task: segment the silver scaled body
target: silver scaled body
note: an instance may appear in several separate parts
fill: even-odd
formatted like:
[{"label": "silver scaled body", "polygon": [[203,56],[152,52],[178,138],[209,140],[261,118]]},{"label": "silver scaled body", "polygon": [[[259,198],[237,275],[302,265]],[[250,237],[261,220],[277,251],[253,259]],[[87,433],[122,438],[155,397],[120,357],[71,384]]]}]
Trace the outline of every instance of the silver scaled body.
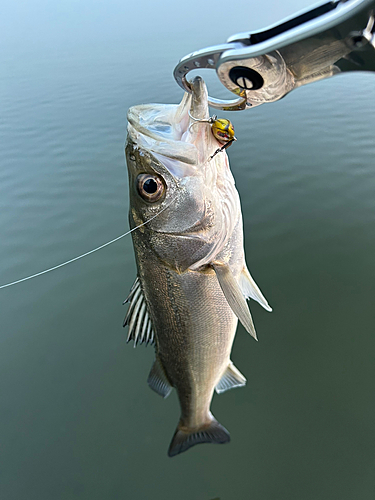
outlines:
[{"label": "silver scaled body", "polygon": [[[211,415],[210,406],[215,388],[219,393],[231,388],[244,385],[247,380],[234,366],[230,358],[238,317],[252,336],[256,336],[246,299],[252,297],[270,311],[268,304],[248,272],[244,258],[242,219],[240,201],[229,166],[227,154],[223,151],[211,158],[218,145],[210,130],[210,125],[205,121],[208,117],[207,91],[203,81],[198,77],[193,84],[193,96],[185,95],[180,106],[145,105],[131,108],[128,115],[129,125],[126,153],[129,176],[130,208],[129,217],[133,238],[138,277],[129,297],[130,305],[126,321],[129,325],[129,340],[139,343],[152,341],[155,345],[155,362],[148,379],[149,386],[165,398],[174,387],[177,392],[181,409],[180,420],[169,450],[169,455],[173,456],[199,443],[208,442],[224,443],[229,441],[229,432]],[[143,198],[139,186],[139,177],[146,174],[157,180],[164,191],[162,197],[155,202]]]}]

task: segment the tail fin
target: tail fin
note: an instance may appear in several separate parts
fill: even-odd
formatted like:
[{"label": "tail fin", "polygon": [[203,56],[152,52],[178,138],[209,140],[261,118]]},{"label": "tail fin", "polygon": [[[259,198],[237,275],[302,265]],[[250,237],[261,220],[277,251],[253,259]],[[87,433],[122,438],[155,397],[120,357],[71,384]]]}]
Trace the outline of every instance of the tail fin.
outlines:
[{"label": "tail fin", "polygon": [[168,452],[168,456],[172,457],[187,450],[196,444],[205,443],[212,443],[223,444],[230,441],[230,433],[215,419],[213,419],[209,426],[205,426],[197,430],[196,429],[190,432],[187,430],[182,430],[178,426],[171,442]]}]

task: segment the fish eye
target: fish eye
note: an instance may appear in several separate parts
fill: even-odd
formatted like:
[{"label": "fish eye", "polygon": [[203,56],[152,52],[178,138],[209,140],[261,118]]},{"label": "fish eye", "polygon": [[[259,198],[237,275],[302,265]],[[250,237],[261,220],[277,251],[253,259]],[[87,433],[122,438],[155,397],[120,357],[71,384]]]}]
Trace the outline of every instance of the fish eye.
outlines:
[{"label": "fish eye", "polygon": [[160,177],[156,175],[146,174],[140,174],[137,178],[136,183],[138,192],[142,198],[146,201],[153,202],[160,200],[163,195],[165,191],[165,185],[163,181]]}]

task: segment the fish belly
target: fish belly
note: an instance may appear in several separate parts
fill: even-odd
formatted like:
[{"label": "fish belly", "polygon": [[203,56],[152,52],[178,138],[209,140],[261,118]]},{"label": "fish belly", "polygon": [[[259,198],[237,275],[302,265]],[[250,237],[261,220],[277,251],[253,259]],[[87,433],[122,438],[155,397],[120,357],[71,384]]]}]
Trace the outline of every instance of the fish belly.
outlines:
[{"label": "fish belly", "polygon": [[181,408],[181,424],[189,428],[197,428],[213,420],[209,410],[214,389],[230,362],[230,354],[238,320],[226,301],[215,274],[211,269],[203,272],[189,271],[181,274],[155,261],[150,257],[146,261],[142,259],[139,267],[139,275],[146,299],[156,335],[156,352],[170,382],[177,390]]}]

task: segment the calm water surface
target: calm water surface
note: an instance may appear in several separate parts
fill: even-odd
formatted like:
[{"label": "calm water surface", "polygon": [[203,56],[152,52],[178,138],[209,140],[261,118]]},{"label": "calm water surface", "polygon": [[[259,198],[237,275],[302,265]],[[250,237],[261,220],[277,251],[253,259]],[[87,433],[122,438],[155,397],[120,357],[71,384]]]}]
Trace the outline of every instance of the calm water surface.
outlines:
[{"label": "calm water surface", "polygon": [[[243,205],[247,261],[252,272],[275,311],[270,315],[253,302],[252,310],[260,341],[256,343],[239,327],[232,359],[248,379],[248,386],[213,399],[213,413],[231,431],[232,441],[228,446],[199,446],[172,460],[165,455],[180,413],[175,393],[166,402],[149,390],[146,380],[153,358],[153,349],[126,345],[122,322],[125,311],[121,304],[135,278],[135,265],[130,237],[67,267],[25,283],[1,290],[0,380],[0,497],[5,500],[101,500],[105,499],[202,500],[374,500],[375,494],[374,412],[375,292],[375,76],[363,74],[339,77],[297,90],[281,101],[246,112],[230,114],[239,140],[230,150],[230,159]],[[1,23],[2,42],[0,84],[0,284],[6,283],[57,264],[89,250],[127,231],[128,198],[124,151],[127,108],[143,102],[178,102],[183,95],[170,74],[179,58],[193,50],[224,41],[232,33],[261,28],[310,4],[308,0],[236,2],[229,11],[193,0],[187,4],[139,2],[16,2],[3,7]]]}]

